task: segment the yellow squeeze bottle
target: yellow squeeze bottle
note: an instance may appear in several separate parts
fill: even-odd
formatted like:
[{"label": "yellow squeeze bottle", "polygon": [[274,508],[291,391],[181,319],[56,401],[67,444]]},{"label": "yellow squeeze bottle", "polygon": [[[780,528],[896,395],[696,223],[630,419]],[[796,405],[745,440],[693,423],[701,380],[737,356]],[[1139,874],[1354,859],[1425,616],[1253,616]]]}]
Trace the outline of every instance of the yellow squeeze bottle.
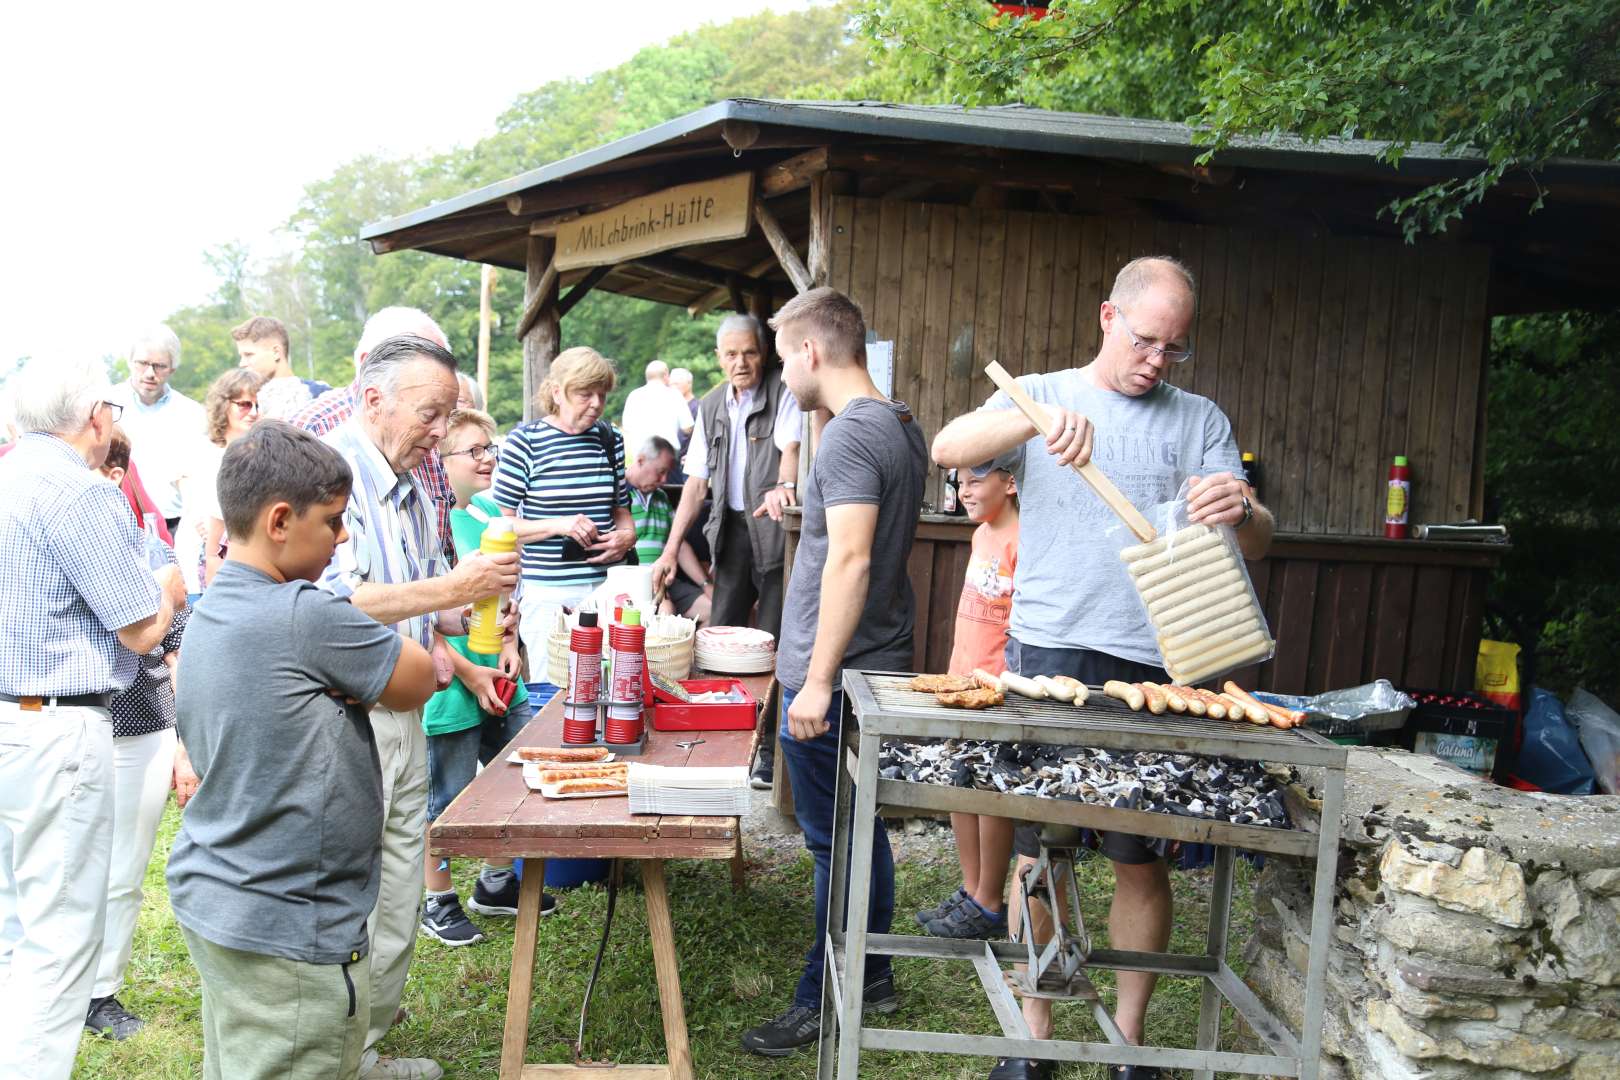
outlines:
[{"label": "yellow squeeze bottle", "polygon": [[[468,623],[468,651],[483,655],[498,655],[504,642],[499,619],[510,597],[505,594],[497,594],[475,602]],[[480,551],[486,555],[516,552],[517,544],[512,518],[496,517],[488,521],[480,540]]]}]

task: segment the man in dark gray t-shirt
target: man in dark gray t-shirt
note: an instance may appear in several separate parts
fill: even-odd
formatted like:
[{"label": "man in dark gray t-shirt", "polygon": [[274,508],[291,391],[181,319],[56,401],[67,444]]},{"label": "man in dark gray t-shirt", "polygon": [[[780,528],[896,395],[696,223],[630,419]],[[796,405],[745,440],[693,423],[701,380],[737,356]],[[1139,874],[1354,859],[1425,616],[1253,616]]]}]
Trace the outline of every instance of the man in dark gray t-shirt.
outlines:
[{"label": "man in dark gray t-shirt", "polygon": [[[916,614],[906,566],[921,506],[927,461],[924,434],[906,406],[879,394],[865,366],[865,323],[857,305],[833,289],[819,288],[797,296],[772,321],[785,380],[804,409],[831,411],[805,487],[803,529],[785,599],[776,674],[784,690],[779,750],[790,775],[796,816],[815,865],[815,934],[791,1005],[782,1015],[743,1034],[743,1048],[768,1056],[782,1056],[817,1039],[822,990],[837,756],[841,672],[845,667],[891,669],[910,667]],[[879,934],[888,931],[894,907],[893,863],[885,830],[875,818],[868,929]],[[867,961],[865,998],[868,1008],[887,1013],[898,1006],[887,957],[873,956]]]}]

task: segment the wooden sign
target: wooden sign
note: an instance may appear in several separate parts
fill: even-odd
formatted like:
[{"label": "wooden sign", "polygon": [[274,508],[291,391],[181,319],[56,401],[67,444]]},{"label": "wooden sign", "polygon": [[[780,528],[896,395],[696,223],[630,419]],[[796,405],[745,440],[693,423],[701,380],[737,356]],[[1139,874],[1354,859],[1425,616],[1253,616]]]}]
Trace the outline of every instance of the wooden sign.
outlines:
[{"label": "wooden sign", "polygon": [[753,172],[742,172],[727,177],[677,186],[622,203],[614,208],[575,219],[558,227],[555,266],[559,271],[620,263],[642,256],[681,247],[746,236],[752,215]]}]

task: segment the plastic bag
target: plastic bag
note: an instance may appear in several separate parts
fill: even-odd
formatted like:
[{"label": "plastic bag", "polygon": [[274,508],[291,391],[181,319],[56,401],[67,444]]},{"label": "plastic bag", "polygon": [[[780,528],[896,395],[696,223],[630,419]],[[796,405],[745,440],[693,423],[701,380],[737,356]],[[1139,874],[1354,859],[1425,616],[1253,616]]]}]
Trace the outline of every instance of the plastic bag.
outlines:
[{"label": "plastic bag", "polygon": [[1493,702],[1518,712],[1522,707],[1518,669],[1519,646],[1512,643],[1481,639],[1477,655],[1475,689]]},{"label": "plastic bag", "polygon": [[1575,730],[1566,718],[1564,707],[1552,692],[1534,686],[1530,692],[1530,704],[1524,720],[1523,739],[1510,781],[1514,787],[1560,794],[1587,795],[1594,793],[1594,773]]},{"label": "plastic bag", "polygon": [[1578,730],[1580,746],[1585,752],[1593,769],[1597,786],[1606,794],[1620,794],[1620,715],[1595,696],[1578,687],[1568,701],[1567,714]]},{"label": "plastic bag", "polygon": [[1123,524],[1109,531],[1121,548],[1120,556],[1153,630],[1167,672],[1176,684],[1188,685],[1208,681],[1237,669],[1271,659],[1276,648],[1231,527],[1194,524],[1185,516],[1191,480],[1185,480],[1174,499],[1144,510],[1144,515],[1159,533],[1155,540],[1140,544]]}]

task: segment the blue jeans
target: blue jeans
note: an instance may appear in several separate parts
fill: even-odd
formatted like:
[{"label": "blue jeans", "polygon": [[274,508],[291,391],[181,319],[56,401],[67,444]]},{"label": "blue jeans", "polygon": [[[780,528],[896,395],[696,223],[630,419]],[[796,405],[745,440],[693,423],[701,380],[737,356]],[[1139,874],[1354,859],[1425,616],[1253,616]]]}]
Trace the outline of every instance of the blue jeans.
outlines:
[{"label": "blue jeans", "polygon": [[485,716],[483,724],[458,731],[426,737],[429,780],[427,819],[434,822],[474,778],[479,764],[488,764],[532,719],[531,703],[527,700],[511,706],[503,717]]},{"label": "blue jeans", "polygon": [[[827,930],[830,871],[839,727],[841,723],[842,691],[834,691],[826,716],[830,729],[817,738],[803,742],[792,737],[788,730],[787,711],[797,692],[783,687],[780,719],[780,755],[788,770],[796,816],[814,863],[815,935],[796,989],[794,1004],[815,1009],[820,1006],[825,962],[824,947]],[[868,927],[869,933],[888,933],[894,910],[894,868],[888,836],[881,819],[874,817]],[[892,960],[887,956],[868,955],[865,980],[868,985],[890,974]]]}]

